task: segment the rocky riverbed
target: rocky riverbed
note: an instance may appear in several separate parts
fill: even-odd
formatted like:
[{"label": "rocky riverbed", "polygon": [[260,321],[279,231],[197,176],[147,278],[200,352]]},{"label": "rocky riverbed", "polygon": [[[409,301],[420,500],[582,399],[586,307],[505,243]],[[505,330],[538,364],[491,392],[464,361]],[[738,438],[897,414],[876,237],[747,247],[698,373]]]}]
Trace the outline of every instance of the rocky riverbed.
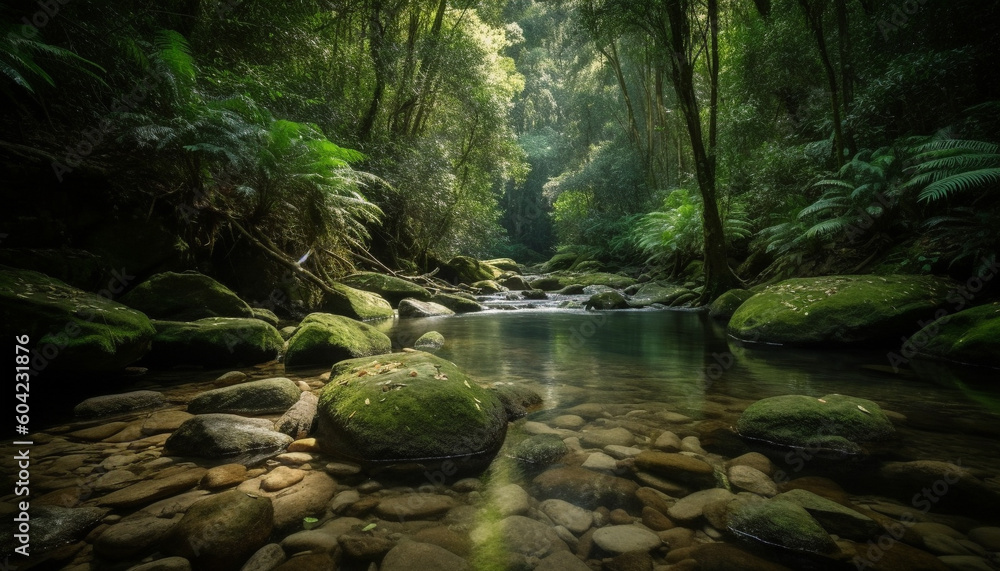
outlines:
[{"label": "rocky riverbed", "polygon": [[[563,408],[544,407],[510,424],[501,453],[483,473],[465,477],[445,465],[403,476],[383,471],[372,477],[359,464],[324,454],[307,424],[288,423],[295,407],[328,384],[330,373],[310,371],[290,374],[273,365],[218,374],[186,373],[169,383],[148,382],[144,393],[90,401],[78,410],[78,420],[32,435],[32,556],[19,568],[172,570],[193,569],[275,570],[347,569],[391,571],[421,569],[615,570],[846,569],[906,570],[995,569],[1000,543],[995,511],[980,510],[981,520],[959,515],[968,504],[997,505],[995,474],[938,461],[882,462],[861,459],[854,468],[827,471],[827,477],[810,476],[811,457],[766,456],[749,450],[734,428],[750,402],[723,396],[708,397],[697,419],[663,402],[620,403],[584,402]],[[226,407],[225,389],[243,387],[256,395],[255,408],[193,415],[210,404],[211,411]],[[184,436],[195,417],[221,429]],[[253,425],[252,438],[240,440],[226,422]],[[6,496],[1,507],[9,521],[16,510],[13,496]],[[906,417],[885,410],[885,418],[903,424]],[[9,450],[4,453],[5,472],[13,473]],[[274,429],[292,426],[292,436]],[[544,394],[544,386],[522,386]]]}]

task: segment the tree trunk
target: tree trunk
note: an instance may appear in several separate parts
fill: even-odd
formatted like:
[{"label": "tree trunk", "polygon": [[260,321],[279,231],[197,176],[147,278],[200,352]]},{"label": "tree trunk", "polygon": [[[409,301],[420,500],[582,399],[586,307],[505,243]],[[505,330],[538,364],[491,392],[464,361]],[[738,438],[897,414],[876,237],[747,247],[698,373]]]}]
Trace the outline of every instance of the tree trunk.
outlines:
[{"label": "tree trunk", "polygon": [[798,0],[806,18],[808,25],[816,40],[821,61],[827,77],[831,96],[831,105],[834,133],[834,151],[836,164],[838,169],[844,165],[844,153],[845,147],[842,127],[841,106],[837,75],[829,55],[823,28],[823,15],[826,7],[825,0],[821,0],[818,5],[811,5],[809,0]]}]

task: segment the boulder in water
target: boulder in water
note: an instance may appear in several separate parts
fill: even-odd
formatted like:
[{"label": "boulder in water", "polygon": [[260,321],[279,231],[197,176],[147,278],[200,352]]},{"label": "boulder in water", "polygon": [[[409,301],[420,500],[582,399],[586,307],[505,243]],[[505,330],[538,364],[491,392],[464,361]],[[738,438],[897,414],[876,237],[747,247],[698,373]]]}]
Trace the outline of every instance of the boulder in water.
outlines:
[{"label": "boulder in water", "polygon": [[157,366],[198,365],[209,367],[221,367],[258,364],[276,359],[285,342],[275,328],[263,321],[251,318],[225,318],[215,317],[190,322],[154,321],[156,332],[151,349],[144,362]]},{"label": "boulder in water", "polygon": [[345,359],[388,353],[391,349],[391,341],[385,334],[370,325],[342,316],[324,313],[313,313],[304,318],[293,336],[289,339],[285,359],[285,367],[328,366]]},{"label": "boulder in water", "polygon": [[432,317],[453,315],[455,312],[444,306],[431,302],[424,302],[413,299],[404,299],[399,304],[399,316],[402,318],[411,318]]},{"label": "boulder in water", "polygon": [[342,283],[354,288],[374,293],[389,301],[391,305],[396,306],[404,298],[414,298],[423,301],[429,300],[431,295],[428,290],[412,282],[392,276],[371,272],[359,272],[338,280]]},{"label": "boulder in water", "polygon": [[285,412],[300,399],[301,391],[294,382],[287,378],[280,377],[249,382],[202,392],[189,402],[187,409],[191,414],[224,413],[259,415]]},{"label": "boulder in water", "polygon": [[236,457],[245,458],[257,458],[275,454],[283,450],[293,441],[292,437],[273,430],[274,422],[264,419],[253,419],[230,414],[202,414],[186,420],[166,441],[164,447],[167,454],[215,459]]},{"label": "boulder in water", "polygon": [[363,321],[375,319],[389,318],[393,317],[392,305],[386,300],[377,294],[357,289],[338,283],[330,283],[329,287],[331,291],[324,294],[320,307],[320,311],[336,314]]},{"label": "boulder in water", "polygon": [[139,310],[154,319],[173,321],[191,321],[211,317],[254,317],[252,309],[233,292],[211,277],[195,272],[165,272],[154,275],[123,296],[122,303]]}]

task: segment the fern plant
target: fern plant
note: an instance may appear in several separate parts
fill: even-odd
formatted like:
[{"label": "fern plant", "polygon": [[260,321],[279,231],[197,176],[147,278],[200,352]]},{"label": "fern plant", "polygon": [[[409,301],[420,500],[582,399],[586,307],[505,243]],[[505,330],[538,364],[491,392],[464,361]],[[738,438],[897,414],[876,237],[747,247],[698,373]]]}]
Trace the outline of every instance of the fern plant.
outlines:
[{"label": "fern plant", "polygon": [[980,194],[996,189],[1000,184],[1000,146],[990,142],[949,139],[926,142],[916,148],[915,165],[912,169],[912,177],[903,187],[909,190],[918,190],[917,199],[922,202],[929,203],[954,197],[969,197],[976,200],[976,193]]},{"label": "fern plant", "polygon": [[34,94],[36,90],[37,79],[50,86],[55,86],[55,81],[38,60],[44,58],[69,64],[75,69],[100,80],[93,71],[105,71],[95,63],[83,58],[71,51],[48,44],[40,39],[29,37],[21,33],[21,26],[4,22],[0,27],[0,76],[5,77],[7,81],[0,81],[0,89],[8,98],[13,98],[15,91],[11,88],[11,84],[24,91]]}]

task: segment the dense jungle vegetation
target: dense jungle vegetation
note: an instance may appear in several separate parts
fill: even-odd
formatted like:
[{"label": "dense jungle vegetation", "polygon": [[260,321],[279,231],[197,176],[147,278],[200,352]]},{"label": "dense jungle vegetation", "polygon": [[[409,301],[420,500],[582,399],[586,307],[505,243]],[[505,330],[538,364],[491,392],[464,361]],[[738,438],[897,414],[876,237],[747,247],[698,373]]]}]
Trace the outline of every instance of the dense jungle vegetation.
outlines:
[{"label": "dense jungle vegetation", "polygon": [[72,248],[116,255],[135,274],[184,265],[237,280],[250,290],[283,272],[281,260],[298,260],[320,277],[336,277],[356,268],[391,268],[424,273],[455,254],[542,262],[561,250],[615,269],[633,267],[684,281],[704,276],[708,299],[734,286],[799,275],[842,273],[949,273],[961,280],[995,263],[1000,237],[994,226],[1000,210],[1000,80],[997,75],[1000,5],[987,1],[713,0],[292,0],[278,4],[253,0],[167,0],[155,3],[51,0],[5,2],[0,46],[4,248]]}]

